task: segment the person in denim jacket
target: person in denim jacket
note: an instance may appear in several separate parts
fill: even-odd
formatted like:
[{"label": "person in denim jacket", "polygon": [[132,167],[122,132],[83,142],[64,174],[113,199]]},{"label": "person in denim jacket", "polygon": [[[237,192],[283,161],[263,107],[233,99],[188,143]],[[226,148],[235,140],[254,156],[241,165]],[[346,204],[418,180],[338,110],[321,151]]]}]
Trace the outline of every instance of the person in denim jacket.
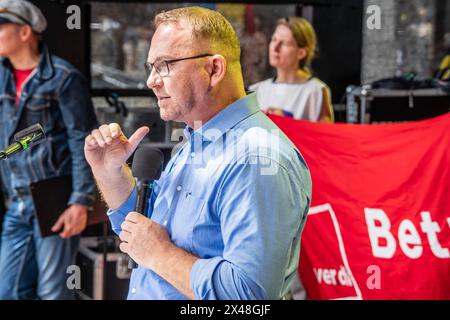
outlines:
[{"label": "person in denim jacket", "polygon": [[[87,209],[93,205],[95,184],[92,174],[83,154],[84,137],[98,125],[86,81],[78,71],[67,62],[50,54],[38,35],[46,29],[46,21],[40,10],[29,2],[20,0],[0,0],[0,85],[0,150],[11,144],[15,133],[36,123],[41,123],[47,138],[41,143],[0,163],[0,174],[7,204],[0,244],[0,299],[71,299],[74,293],[67,288],[67,267],[73,263],[78,247],[78,235],[85,229],[87,222]],[[52,229],[56,235],[42,237],[40,232],[30,191],[30,183],[66,175],[73,175],[73,185],[67,209],[62,213]],[[52,201],[53,194],[48,194],[48,201]]]}]

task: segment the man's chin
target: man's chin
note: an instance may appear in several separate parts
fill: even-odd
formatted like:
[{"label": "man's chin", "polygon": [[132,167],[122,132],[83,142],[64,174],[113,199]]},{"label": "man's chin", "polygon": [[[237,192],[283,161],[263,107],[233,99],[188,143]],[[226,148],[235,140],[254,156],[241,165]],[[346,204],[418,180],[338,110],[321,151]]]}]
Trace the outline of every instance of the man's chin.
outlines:
[{"label": "man's chin", "polygon": [[169,112],[165,112],[164,110],[160,108],[160,116],[163,121],[170,121],[181,122],[177,119],[178,117],[174,114]]}]

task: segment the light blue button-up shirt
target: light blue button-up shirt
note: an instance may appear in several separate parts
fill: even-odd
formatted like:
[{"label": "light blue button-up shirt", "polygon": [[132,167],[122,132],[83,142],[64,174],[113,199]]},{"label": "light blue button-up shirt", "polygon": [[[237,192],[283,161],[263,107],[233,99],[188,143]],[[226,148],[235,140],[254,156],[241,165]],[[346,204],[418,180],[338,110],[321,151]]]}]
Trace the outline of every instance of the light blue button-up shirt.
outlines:
[{"label": "light blue button-up shirt", "polygon": [[[199,257],[192,267],[190,284],[197,299],[279,299],[287,293],[297,270],[300,246],[300,237],[305,221],[311,198],[311,179],[306,163],[294,145],[258,107],[255,96],[251,94],[240,99],[223,110],[196,131],[188,127],[184,130],[187,141],[170,161],[154,187],[147,216],[165,227],[175,245]],[[180,292],[153,271],[140,266],[132,272],[128,299],[187,299]],[[134,209],[134,192],[120,208],[108,212],[115,233],[120,233],[120,226],[127,214]]]}]

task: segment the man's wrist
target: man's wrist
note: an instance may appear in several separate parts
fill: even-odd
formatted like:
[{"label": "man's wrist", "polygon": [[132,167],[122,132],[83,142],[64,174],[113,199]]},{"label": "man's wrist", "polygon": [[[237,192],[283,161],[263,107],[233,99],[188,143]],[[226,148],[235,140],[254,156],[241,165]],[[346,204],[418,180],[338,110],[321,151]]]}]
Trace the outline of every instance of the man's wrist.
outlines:
[{"label": "man's wrist", "polygon": [[97,167],[91,166],[91,169],[94,176],[97,182],[98,181],[120,179],[122,176],[123,178],[124,168],[127,165],[123,165],[123,166],[117,168],[111,169],[106,169],[102,166]]},{"label": "man's wrist", "polygon": [[148,259],[148,267],[158,273],[158,271],[163,270],[166,268],[166,264],[172,257],[176,256],[180,249],[177,247],[171,242],[166,242],[162,243],[159,243],[158,246],[156,255],[152,253],[152,256],[160,257],[157,259]]},{"label": "man's wrist", "polygon": [[104,169],[101,173],[93,171],[98,186],[102,194],[105,201],[110,208],[118,208],[126,201],[133,190],[135,185],[135,182],[130,169],[127,165],[123,165],[120,170],[111,172],[112,171],[105,172]]},{"label": "man's wrist", "polygon": [[93,207],[95,199],[93,195],[91,194],[86,193],[77,191],[72,191],[68,203],[69,206],[75,204],[82,205],[88,208],[89,209]]}]

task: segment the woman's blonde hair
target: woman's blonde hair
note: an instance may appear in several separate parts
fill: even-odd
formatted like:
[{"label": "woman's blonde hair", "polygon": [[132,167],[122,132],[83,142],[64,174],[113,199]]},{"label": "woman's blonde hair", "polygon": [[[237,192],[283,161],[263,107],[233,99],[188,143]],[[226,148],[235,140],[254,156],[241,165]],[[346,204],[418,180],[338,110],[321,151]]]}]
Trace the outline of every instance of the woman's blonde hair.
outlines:
[{"label": "woman's blonde hair", "polygon": [[291,16],[282,18],[277,21],[276,26],[283,25],[289,28],[291,31],[297,44],[301,48],[306,48],[307,52],[306,56],[299,62],[299,68],[304,69],[310,66],[312,61],[317,53],[317,38],[314,29],[307,19],[296,17]]},{"label": "woman's blonde hair", "polygon": [[160,13],[155,17],[154,23],[156,28],[161,24],[169,24],[181,26],[186,22],[191,31],[194,43],[199,40],[210,46],[211,50],[213,50],[212,54],[221,54],[225,56],[230,63],[240,61],[240,45],[236,34],[232,26],[223,15],[216,11],[200,7],[183,7]]}]

